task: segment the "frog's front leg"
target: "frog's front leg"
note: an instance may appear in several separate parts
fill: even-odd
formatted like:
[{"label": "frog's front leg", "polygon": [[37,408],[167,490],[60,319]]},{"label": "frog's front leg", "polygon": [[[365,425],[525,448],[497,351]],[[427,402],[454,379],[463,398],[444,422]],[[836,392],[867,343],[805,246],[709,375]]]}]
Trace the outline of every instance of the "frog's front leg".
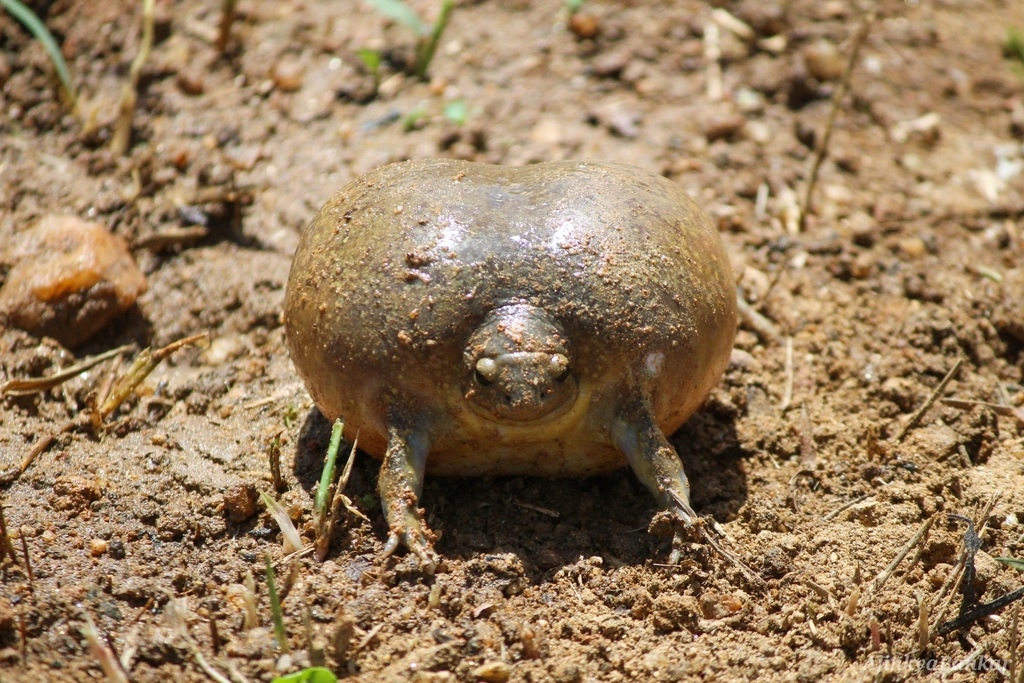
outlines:
[{"label": "frog's front leg", "polygon": [[[611,435],[614,444],[625,456],[636,476],[651,492],[663,509],[673,511],[684,524],[689,525],[697,520],[697,516],[689,504],[689,485],[680,458],[655,422],[650,402],[645,399],[636,399],[612,422]],[[677,529],[672,547],[677,548],[683,539],[682,529]],[[671,558],[673,563],[678,562],[678,551],[674,551]]]},{"label": "frog's front leg", "polygon": [[429,441],[424,434],[415,430],[391,426],[389,430],[389,441],[380,471],[378,482],[378,490],[381,497],[384,514],[389,525],[389,536],[384,552],[385,557],[391,554],[403,543],[419,560],[424,571],[430,575],[436,569],[438,558],[432,547],[433,534],[429,530],[422,518],[419,506],[427,457],[429,450]]}]

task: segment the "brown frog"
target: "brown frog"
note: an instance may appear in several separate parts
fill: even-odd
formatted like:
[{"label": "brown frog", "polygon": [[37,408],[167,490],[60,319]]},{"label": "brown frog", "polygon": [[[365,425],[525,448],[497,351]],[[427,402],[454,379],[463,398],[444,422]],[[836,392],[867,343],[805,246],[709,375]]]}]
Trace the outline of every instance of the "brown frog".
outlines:
[{"label": "brown frog", "polygon": [[321,412],[329,421],[343,416],[347,435],[359,434],[359,445],[382,461],[378,486],[390,531],[386,554],[405,544],[430,573],[438,561],[419,507],[424,473],[459,476],[498,475],[587,476],[629,465],[662,506],[690,520],[689,487],[680,460],[664,435],[673,432],[700,406],[728,364],[736,326],[735,280],[715,226],[695,201],[668,179],[630,166],[609,163],[557,162],[514,168],[450,160],[433,159],[390,164],[358,178],[331,197],[302,235],[291,270],[285,304],[287,342],[295,365]]}]

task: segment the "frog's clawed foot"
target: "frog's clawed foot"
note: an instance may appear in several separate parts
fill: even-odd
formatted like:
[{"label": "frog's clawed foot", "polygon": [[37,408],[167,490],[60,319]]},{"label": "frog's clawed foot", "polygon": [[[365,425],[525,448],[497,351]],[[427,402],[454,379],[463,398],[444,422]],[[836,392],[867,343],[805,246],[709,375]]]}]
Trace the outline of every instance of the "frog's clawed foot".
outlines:
[{"label": "frog's clawed foot", "polygon": [[431,542],[423,528],[419,527],[411,527],[406,529],[392,530],[389,536],[383,552],[383,557],[389,557],[402,545],[406,546],[412,554],[416,556],[422,570],[425,574],[432,575],[435,571],[439,562],[439,557],[433,549]]},{"label": "frog's clawed foot", "polygon": [[661,511],[655,515],[650,524],[648,530],[652,535],[664,537],[671,536],[672,540],[672,550],[668,559],[668,563],[674,565],[679,563],[686,550],[688,544],[699,543],[706,537],[705,522],[687,504],[684,508],[676,505],[671,509]]}]

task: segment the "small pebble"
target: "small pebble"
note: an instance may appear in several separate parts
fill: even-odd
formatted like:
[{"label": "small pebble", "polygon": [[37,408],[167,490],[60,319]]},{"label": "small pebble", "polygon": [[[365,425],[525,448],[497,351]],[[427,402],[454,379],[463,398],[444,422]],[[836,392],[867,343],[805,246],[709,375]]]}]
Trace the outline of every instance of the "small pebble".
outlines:
[{"label": "small pebble", "polygon": [[203,71],[192,65],[186,65],[179,70],[176,79],[176,83],[181,91],[186,94],[192,96],[197,96],[203,94],[205,86]]},{"label": "small pebble", "polygon": [[743,609],[743,600],[739,597],[735,595],[714,593],[709,593],[702,596],[700,600],[700,605],[704,618],[709,619],[721,619],[736,613]]},{"label": "small pebble", "polygon": [[859,280],[864,280],[870,277],[874,270],[875,258],[868,252],[863,252],[856,257],[851,264],[850,269],[850,273],[853,278]]},{"label": "small pebble", "polygon": [[399,72],[390,76],[380,83],[377,92],[381,99],[386,100],[393,99],[403,87],[406,79],[403,73]]},{"label": "small pebble", "polygon": [[760,369],[760,365],[753,355],[746,351],[738,348],[734,348],[731,353],[729,367],[744,371],[752,371],[756,369]]},{"label": "small pebble", "polygon": [[246,171],[251,171],[262,156],[263,152],[261,147],[253,145],[245,145],[238,147],[232,147],[225,150],[224,155],[225,159],[231,166],[237,170]]},{"label": "small pebble", "polygon": [[583,678],[578,666],[567,661],[563,661],[556,664],[552,673],[552,677],[556,683],[577,683]]},{"label": "small pebble", "polygon": [[531,131],[529,135],[531,141],[548,147],[555,147],[561,143],[563,138],[562,125],[558,119],[552,118],[546,118],[538,121]]},{"label": "small pebble", "polygon": [[771,36],[782,33],[787,27],[788,21],[783,4],[769,0],[742,0],[735,10],[735,14],[738,18],[751,26],[760,36]]},{"label": "small pebble", "polygon": [[51,215],[43,218],[32,228],[24,232],[22,245],[13,251],[13,265],[0,292],[0,319],[38,336],[52,337],[69,349],[81,345],[131,306],[147,288],[147,281],[135,262],[124,239],[109,232],[105,226],[85,221],[73,216]]},{"label": "small pebble", "polygon": [[90,552],[93,557],[98,557],[106,553],[109,549],[109,545],[107,541],[103,539],[96,538],[91,540],[90,545]]},{"label": "small pebble", "polygon": [[243,354],[246,350],[244,342],[240,335],[225,335],[215,337],[210,343],[208,347],[203,351],[202,356],[203,362],[212,366],[220,366],[237,358]]},{"label": "small pebble", "polygon": [[732,114],[714,118],[707,123],[704,132],[705,136],[709,142],[713,142],[717,140],[732,140],[743,129],[746,123],[746,118],[740,114]]},{"label": "small pebble", "polygon": [[919,237],[910,237],[899,240],[899,248],[908,258],[915,259],[924,255],[927,251],[927,246],[924,240]]},{"label": "small pebble", "polygon": [[803,51],[803,57],[809,73],[820,81],[829,81],[836,80],[843,75],[845,67],[843,58],[835,44],[826,39],[821,39],[806,46]]},{"label": "small pebble", "polygon": [[449,85],[449,83],[447,79],[441,76],[435,76],[431,79],[428,87],[431,95],[435,97],[443,97]]},{"label": "small pebble", "polygon": [[745,113],[754,113],[763,110],[765,105],[765,99],[761,93],[753,89],[740,87],[736,92],[734,99],[739,109]]},{"label": "small pebble", "polygon": [[878,236],[878,226],[874,219],[866,213],[861,211],[856,211],[850,215],[848,222],[854,244],[862,247],[869,248],[875,244]]},{"label": "small pebble", "polygon": [[845,0],[828,0],[819,6],[819,16],[823,19],[831,20],[832,19],[838,19],[846,17],[850,11],[849,3]]},{"label": "small pebble", "polygon": [[299,90],[302,86],[305,73],[305,68],[301,62],[286,57],[281,59],[275,63],[272,69],[271,77],[276,87],[284,92],[294,92]]},{"label": "small pebble", "polygon": [[472,676],[490,683],[503,683],[509,679],[511,672],[511,667],[506,663],[499,661],[490,661],[478,667],[472,671]]},{"label": "small pebble", "polygon": [[772,130],[769,124],[762,121],[748,121],[745,127],[746,136],[751,140],[762,145],[767,144],[772,138]]},{"label": "small pebble", "polygon": [[276,662],[275,669],[278,673],[284,673],[290,671],[293,667],[293,656],[287,653],[280,656]]},{"label": "small pebble", "polygon": [[611,133],[617,136],[629,139],[635,138],[639,133],[639,125],[641,121],[641,114],[625,105],[620,103],[613,103],[604,107],[593,114],[594,118],[609,129]]},{"label": "small pebble", "polygon": [[601,54],[592,61],[592,68],[595,75],[604,78],[611,78],[618,77],[626,67],[630,60],[630,53],[621,50]]},{"label": "small pebble", "polygon": [[585,13],[576,13],[571,16],[568,22],[568,28],[576,37],[582,40],[592,39],[597,35],[600,29],[600,21],[596,16]]}]

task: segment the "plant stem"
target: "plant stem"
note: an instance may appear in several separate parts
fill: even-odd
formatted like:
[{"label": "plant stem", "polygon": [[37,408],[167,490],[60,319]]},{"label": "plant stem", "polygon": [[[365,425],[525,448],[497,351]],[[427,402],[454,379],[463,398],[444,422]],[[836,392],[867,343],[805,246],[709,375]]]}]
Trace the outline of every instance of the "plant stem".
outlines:
[{"label": "plant stem", "polygon": [[417,47],[415,74],[421,80],[425,80],[427,70],[433,58],[442,34],[445,28],[454,5],[454,0],[444,0],[438,16],[432,28],[431,34],[425,39],[421,39]]},{"label": "plant stem", "polygon": [[284,625],[280,600],[276,588],[274,571],[270,553],[265,553],[265,567],[267,584],[275,635],[279,648],[285,653],[289,652],[288,640]]}]

